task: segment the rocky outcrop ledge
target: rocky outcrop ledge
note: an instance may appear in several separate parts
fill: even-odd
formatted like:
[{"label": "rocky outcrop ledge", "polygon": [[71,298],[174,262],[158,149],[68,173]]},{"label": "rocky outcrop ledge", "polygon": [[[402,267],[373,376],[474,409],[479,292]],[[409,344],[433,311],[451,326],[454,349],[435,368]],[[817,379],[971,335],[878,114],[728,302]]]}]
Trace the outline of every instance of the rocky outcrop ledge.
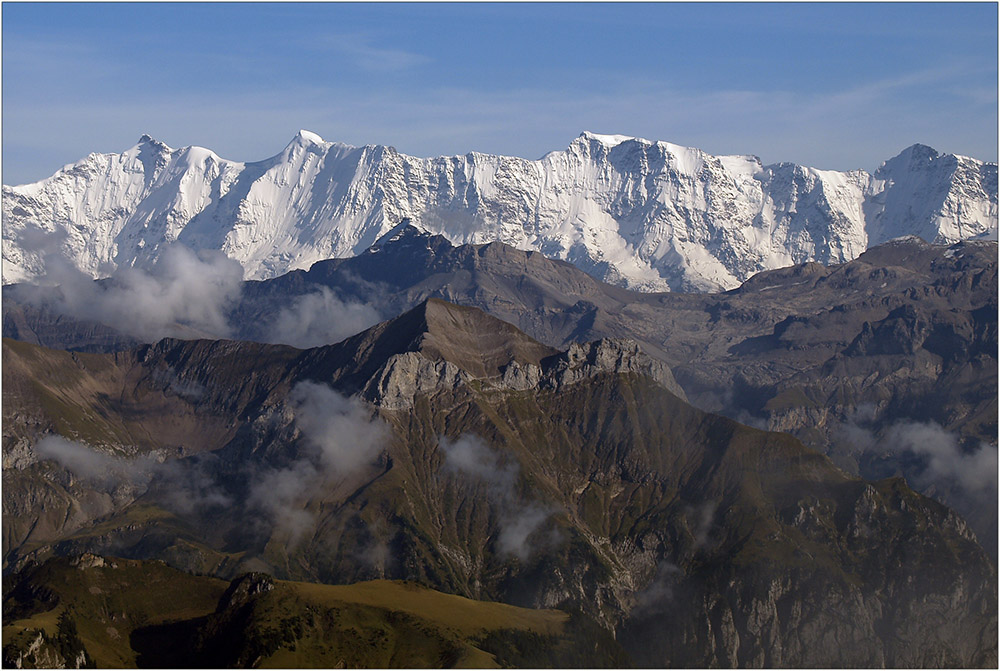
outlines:
[{"label": "rocky outcrop ledge", "polygon": [[601,373],[633,373],[647,376],[675,395],[686,400],[685,394],[675,380],[668,366],[647,356],[635,341],[621,338],[606,338],[588,343],[572,345],[565,351],[543,359],[539,365],[513,360],[501,368],[499,375],[488,377],[477,376],[445,359],[431,359],[418,352],[407,352],[392,356],[364,385],[361,396],[372,404],[385,409],[402,409],[411,407],[416,395],[456,389],[475,380],[484,388],[521,391],[531,389],[558,389],[587,380]]}]

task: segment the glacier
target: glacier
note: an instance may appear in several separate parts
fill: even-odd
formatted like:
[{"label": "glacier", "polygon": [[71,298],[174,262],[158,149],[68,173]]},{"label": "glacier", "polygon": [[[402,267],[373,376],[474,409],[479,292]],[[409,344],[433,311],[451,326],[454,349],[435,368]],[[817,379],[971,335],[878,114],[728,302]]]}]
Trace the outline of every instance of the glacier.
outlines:
[{"label": "glacier", "polygon": [[563,149],[534,160],[472,152],[463,156],[413,158],[381,144],[358,147],[327,141],[310,131],[300,131],[278,155],[259,162],[234,162],[196,145],[175,150],[145,134],[136,145],[119,154],[92,154],[37,183],[3,187],[3,284],[39,279],[46,274],[46,259],[57,254],[94,279],[109,276],[119,268],[150,268],[173,242],[197,250],[219,250],[242,265],[247,279],[265,279],[310,266],[319,259],[358,255],[405,218],[422,230],[443,235],[454,244],[500,242],[571,263],[604,281],[642,291],[715,291],[733,288],[758,272],[808,261],[832,264],[853,260],[870,246],[909,234],[937,243],[997,236],[997,165],[913,144],[874,172],[821,170],[788,163],[765,165],[755,156],[717,156],[667,142],[584,132]]}]

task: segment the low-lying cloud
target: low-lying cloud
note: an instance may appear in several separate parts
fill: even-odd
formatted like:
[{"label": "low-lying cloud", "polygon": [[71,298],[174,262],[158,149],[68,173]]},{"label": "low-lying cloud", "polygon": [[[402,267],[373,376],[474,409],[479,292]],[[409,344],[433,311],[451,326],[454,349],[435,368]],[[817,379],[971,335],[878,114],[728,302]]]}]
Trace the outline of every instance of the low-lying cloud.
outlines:
[{"label": "low-lying cloud", "polygon": [[263,338],[265,342],[285,344],[304,349],[335,343],[360,332],[381,321],[381,315],[372,307],[363,303],[343,301],[327,287],[321,287],[319,291],[297,297],[291,305],[281,309],[265,328]]},{"label": "low-lying cloud", "polygon": [[[294,387],[289,397],[298,436],[298,452],[292,461],[280,467],[268,466],[247,467],[223,476],[224,467],[214,453],[203,453],[180,459],[159,460],[147,454],[129,458],[107,453],[57,435],[46,436],[36,443],[35,450],[40,459],[53,459],[79,479],[93,488],[110,493],[125,485],[133,488],[132,499],[147,492],[161,505],[179,515],[203,517],[227,511],[259,515],[268,523],[267,531],[280,530],[288,535],[290,546],[294,547],[316,525],[316,513],[309,508],[310,502],[373,465],[387,442],[389,430],[360,400],[342,395],[322,384],[303,382]],[[231,493],[243,488],[246,493],[238,498]]]},{"label": "low-lying cloud", "polygon": [[874,419],[873,409],[862,406],[839,428],[839,438],[859,453],[881,447],[911,453],[922,458],[925,465],[916,477],[914,484],[924,486],[944,482],[955,484],[964,492],[974,494],[997,489],[998,463],[998,447],[981,442],[971,450],[963,449],[958,436],[932,421],[922,422],[911,420],[902,420],[891,425],[878,436],[867,424]]},{"label": "low-lying cloud", "polygon": [[444,465],[447,471],[461,474],[484,481],[493,493],[502,498],[513,496],[519,467],[515,464],[502,462],[499,453],[491,449],[479,438],[473,435],[464,435],[453,441],[443,437],[438,443],[445,456]]},{"label": "low-lying cloud", "polygon": [[703,547],[708,543],[713,526],[718,503],[712,500],[708,500],[698,506],[689,508],[687,512],[692,535],[694,539],[694,547],[699,548]]},{"label": "low-lying cloud", "polygon": [[934,422],[902,422],[893,425],[885,435],[885,439],[889,444],[925,457],[927,465],[921,477],[931,480],[947,479],[957,482],[965,491],[978,492],[997,487],[998,463],[998,449],[983,442],[969,452],[963,451],[956,436]]},{"label": "low-lying cloud", "polygon": [[536,503],[512,503],[499,517],[500,532],[497,538],[497,547],[501,556],[516,556],[522,561],[527,560],[536,548],[529,542],[533,535],[540,529],[553,512],[552,508]]},{"label": "low-lying cloud", "polygon": [[150,343],[164,337],[227,337],[231,332],[226,316],[227,310],[240,295],[243,270],[239,263],[214,250],[194,251],[178,243],[167,245],[148,272],[134,268],[120,268],[108,279],[96,282],[76,268],[58,250],[59,234],[21,236],[22,244],[26,239],[36,246],[44,260],[45,274],[34,282],[35,286],[23,286],[21,290],[31,302],[40,303],[59,313],[79,319],[96,321]]},{"label": "low-lying cloud", "polygon": [[498,518],[499,532],[496,539],[497,550],[501,556],[515,556],[522,561],[526,561],[537,547],[529,541],[538,540],[537,533],[554,511],[551,507],[535,502],[524,502],[517,492],[519,465],[515,462],[503,462],[499,453],[491,449],[479,438],[473,435],[464,435],[453,442],[443,437],[438,443],[445,456],[444,470],[485,484],[489,498],[499,507]]},{"label": "low-lying cloud", "polygon": [[357,398],[345,396],[322,384],[305,381],[297,384],[289,395],[294,414],[294,424],[300,435],[300,450],[295,460],[283,467],[262,470],[253,477],[248,498],[249,505],[265,513],[273,524],[289,533],[289,543],[294,547],[315,525],[316,517],[307,504],[327,490],[331,485],[356,475],[373,464],[385,446],[388,438],[388,429],[380,420],[372,417],[369,409]]},{"label": "low-lying cloud", "polygon": [[295,409],[295,424],[301,433],[303,441],[319,459],[318,464],[324,474],[347,477],[372,462],[383,448],[387,437],[387,429],[381,422],[373,419],[367,406],[357,398],[345,396],[322,384],[305,381],[299,383],[293,388],[289,397]]},{"label": "low-lying cloud", "polygon": [[39,440],[35,447],[36,454],[43,459],[53,459],[77,477],[101,488],[112,487],[122,482],[145,486],[150,479],[155,462],[147,457],[141,457],[130,460],[96,450],[90,447],[51,433]]},{"label": "low-lying cloud", "polygon": [[632,613],[635,616],[650,615],[670,606],[674,598],[677,585],[684,575],[681,569],[674,563],[664,560],[657,565],[656,573],[650,583],[634,594],[635,604]]},{"label": "low-lying cloud", "polygon": [[[63,254],[64,230],[51,233],[31,228],[22,232],[17,239],[22,246],[42,259],[45,274],[17,289],[26,300],[77,319],[96,321],[147,342],[153,342],[164,337],[189,338],[193,337],[224,338],[236,336],[244,330],[229,322],[230,311],[242,294],[243,268],[238,262],[215,250],[193,250],[180,243],[167,244],[149,271],[133,268],[118,268],[107,280],[95,281],[75,267]],[[376,309],[364,303],[342,300],[327,286],[312,292],[298,296],[259,328],[259,339],[264,342],[289,345],[303,349],[336,343],[381,321],[381,316]]]},{"label": "low-lying cloud", "polygon": [[131,458],[107,453],[54,434],[43,437],[36,445],[35,450],[40,458],[54,460],[75,476],[90,486],[110,494],[123,486],[131,488],[136,497],[154,488],[165,508],[182,515],[203,514],[214,508],[231,506],[232,499],[217,482],[210,467],[215,459],[214,455],[201,455],[175,460],[159,460],[150,455],[140,455]]}]

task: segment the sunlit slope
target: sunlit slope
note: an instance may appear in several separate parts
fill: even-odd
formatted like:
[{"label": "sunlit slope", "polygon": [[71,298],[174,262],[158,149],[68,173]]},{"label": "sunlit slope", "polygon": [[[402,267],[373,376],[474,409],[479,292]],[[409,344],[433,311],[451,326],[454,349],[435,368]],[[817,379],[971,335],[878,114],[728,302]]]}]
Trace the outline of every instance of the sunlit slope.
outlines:
[{"label": "sunlit slope", "polygon": [[553,654],[572,655],[570,616],[562,611],[525,609],[440,593],[410,582],[383,580],[336,586],[274,580],[262,573],[247,574],[229,583],[214,578],[183,573],[159,563],[84,555],[72,558],[57,558],[8,578],[5,586],[4,665],[91,663],[99,667],[272,667],[277,668],[348,667],[399,668],[454,667],[494,668],[504,664],[504,653],[523,640],[542,644],[534,659],[545,664]]}]

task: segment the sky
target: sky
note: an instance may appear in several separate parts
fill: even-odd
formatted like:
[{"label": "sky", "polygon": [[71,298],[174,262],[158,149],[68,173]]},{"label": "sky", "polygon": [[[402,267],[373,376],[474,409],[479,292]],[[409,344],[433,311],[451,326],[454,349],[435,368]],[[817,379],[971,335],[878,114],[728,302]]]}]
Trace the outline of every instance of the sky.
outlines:
[{"label": "sky", "polygon": [[997,161],[997,3],[691,3],[335,4],[319,3],[3,3],[2,7],[2,183],[19,184],[39,180],[92,152],[124,152],[145,132],[173,147],[199,144],[230,160],[257,161],[278,154],[300,128],[352,145],[385,144],[415,156],[455,155],[475,151],[535,158],[565,147],[584,130],[664,140],[718,154],[754,154],[766,163],[789,161],[826,169],[873,169],[917,141],[943,151]]}]

